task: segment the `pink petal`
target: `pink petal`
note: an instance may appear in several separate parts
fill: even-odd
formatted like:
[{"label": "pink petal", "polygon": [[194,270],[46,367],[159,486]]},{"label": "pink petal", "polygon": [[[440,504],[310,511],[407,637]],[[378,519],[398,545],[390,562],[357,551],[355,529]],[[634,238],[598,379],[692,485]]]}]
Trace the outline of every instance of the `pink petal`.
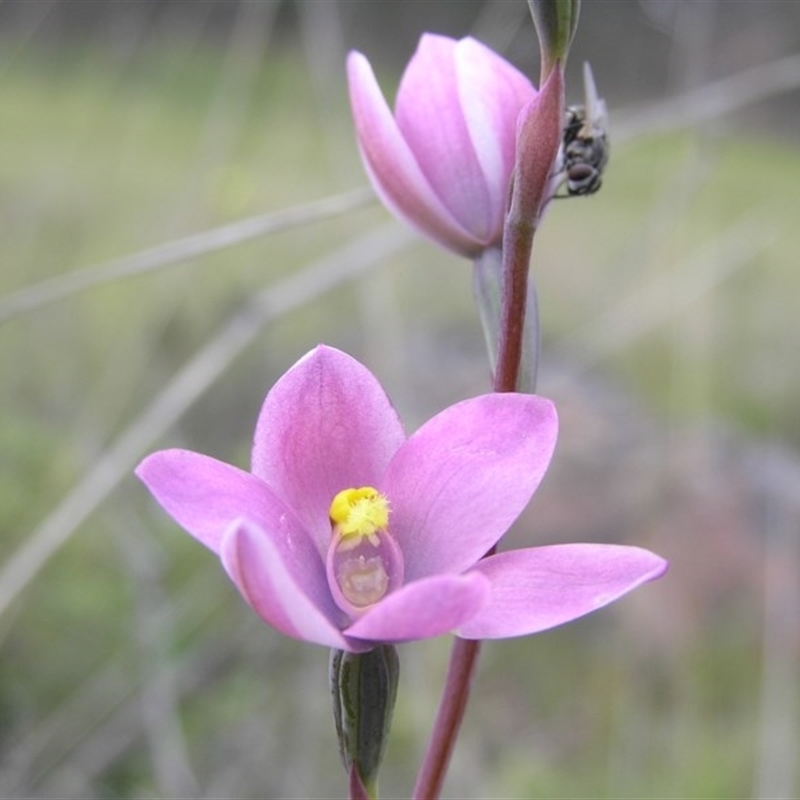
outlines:
[{"label": "pink petal", "polygon": [[517,117],[523,106],[536,95],[529,81],[510,64],[476,40],[467,37],[457,42],[447,37],[424,34],[400,84],[396,105],[397,124],[427,179],[442,202],[461,224],[485,246],[497,243],[501,236],[509,182],[515,159]]},{"label": "pink petal", "polygon": [[659,577],[666,571],[667,562],[649,551],[635,547],[595,544],[569,544],[504,552],[480,561],[472,570],[486,576],[491,582],[490,599],[476,616],[460,627],[458,635],[471,639],[501,638],[532,634],[570,621],[608,604],[645,582]]},{"label": "pink petal", "polygon": [[415,157],[424,175],[445,207],[471,235],[486,245],[491,243],[496,221],[490,217],[491,208],[487,183],[464,117],[455,55],[457,43],[451,38],[425,33],[404,73],[397,94],[395,113],[398,127]]},{"label": "pink petal", "polygon": [[249,473],[210,457],[189,451],[174,449],[155,453],[144,459],[135,472],[165,510],[186,530],[208,548],[218,554],[223,535],[233,521],[239,518],[247,518],[263,528],[268,529],[275,526],[281,518],[290,512],[263,481]]},{"label": "pink petal", "polygon": [[353,52],[348,56],[347,69],[352,109],[360,151],[371,182],[384,203],[395,213],[414,227],[452,251],[470,256],[482,249],[481,242],[459,223],[437,196],[400,131],[377,83],[369,62],[361,53]]},{"label": "pink petal", "polygon": [[464,118],[481,171],[485,177],[488,194],[490,228],[489,241],[498,240],[502,235],[502,227],[508,200],[509,183],[516,157],[516,122],[521,109],[536,97],[536,91],[529,80],[507,61],[471,37],[458,41],[455,50],[455,56],[460,102]]},{"label": "pink petal", "polygon": [[406,438],[399,418],[375,376],[356,360],[336,349],[319,346],[295,364],[275,385],[264,402],[256,428],[251,467],[296,514],[314,540],[323,560],[331,535],[328,513],[332,499],[341,489],[378,484],[392,456]]},{"label": "pink petal", "polygon": [[403,552],[407,581],[439,572],[462,572],[470,567],[496,543],[526,506],[545,473],[554,449],[558,427],[555,409],[550,401],[536,396],[512,393],[496,393],[457,403],[430,420],[405,443],[391,462],[382,486],[391,503],[390,529]]},{"label": "pink petal", "polygon": [[288,524],[283,534],[294,535],[294,544],[300,544],[299,548],[286,545],[282,534],[269,536],[257,527],[243,520],[234,523],[222,541],[221,556],[223,565],[247,602],[265,621],[287,636],[298,639],[344,650],[357,651],[359,645],[347,641],[334,621],[341,616],[334,606],[328,593],[324,569],[311,546],[302,554],[302,537]]},{"label": "pink petal", "polygon": [[368,611],[345,631],[348,638],[376,642],[403,642],[433,637],[448,633],[474,616],[485,602],[488,595],[489,585],[477,572],[465,575],[438,575],[407,584],[401,589],[389,595]]}]

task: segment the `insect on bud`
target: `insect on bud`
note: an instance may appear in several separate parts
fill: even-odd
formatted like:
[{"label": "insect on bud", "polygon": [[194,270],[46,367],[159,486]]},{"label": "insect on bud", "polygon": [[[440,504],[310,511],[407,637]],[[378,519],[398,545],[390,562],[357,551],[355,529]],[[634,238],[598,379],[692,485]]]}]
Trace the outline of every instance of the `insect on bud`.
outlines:
[{"label": "insect on bud", "polygon": [[608,161],[609,146],[607,129],[608,119],[605,101],[598,96],[591,68],[588,63],[584,63],[584,84],[585,104],[572,106],[567,109],[560,155],[559,176],[567,192],[556,197],[584,196],[594,194],[601,187],[603,171]]}]

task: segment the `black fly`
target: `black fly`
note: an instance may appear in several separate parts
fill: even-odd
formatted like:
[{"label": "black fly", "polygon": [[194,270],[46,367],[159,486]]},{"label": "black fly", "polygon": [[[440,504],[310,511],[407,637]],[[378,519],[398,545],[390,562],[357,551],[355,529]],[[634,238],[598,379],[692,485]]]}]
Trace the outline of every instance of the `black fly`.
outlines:
[{"label": "black fly", "polygon": [[587,62],[584,67],[585,105],[578,105],[567,107],[562,146],[559,156],[559,166],[558,174],[568,193],[559,197],[592,195],[600,188],[602,181],[602,173],[608,159],[607,115],[605,103],[598,95],[591,70]]}]

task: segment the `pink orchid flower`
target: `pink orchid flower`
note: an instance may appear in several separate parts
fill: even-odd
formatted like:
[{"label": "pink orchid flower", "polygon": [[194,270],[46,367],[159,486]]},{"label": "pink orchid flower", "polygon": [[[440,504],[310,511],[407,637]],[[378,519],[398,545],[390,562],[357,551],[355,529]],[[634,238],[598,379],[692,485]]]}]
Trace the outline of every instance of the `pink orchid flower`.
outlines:
[{"label": "pink orchid flower", "polygon": [[517,119],[522,109],[538,96],[529,80],[504,59],[471,37],[457,41],[443,36],[424,34],[401,79],[393,116],[365,56],[355,51],[349,54],[347,65],[351,102],[359,148],[368,174],[378,195],[391,211],[426,235],[456,253],[472,258],[501,242],[510,179],[515,162]]},{"label": "pink orchid flower", "polygon": [[194,537],[216,553],[245,600],[268,623],[288,636],[348,651],[362,653],[378,643],[404,642],[454,632],[468,638],[498,638],[536,632],[568,621],[600,607],[665,570],[664,560],[644,550],[623,546],[576,544],[509,551],[482,560],[527,504],[547,469],[555,444],[558,423],[552,403],[539,397],[521,394],[491,394],[460,402],[437,415],[408,438],[380,383],[363,365],[338,350],[320,346],[304,357],[279,380],[266,397],[255,431],[251,473],[189,450],[165,450],[147,457],[136,472],[167,512]]}]

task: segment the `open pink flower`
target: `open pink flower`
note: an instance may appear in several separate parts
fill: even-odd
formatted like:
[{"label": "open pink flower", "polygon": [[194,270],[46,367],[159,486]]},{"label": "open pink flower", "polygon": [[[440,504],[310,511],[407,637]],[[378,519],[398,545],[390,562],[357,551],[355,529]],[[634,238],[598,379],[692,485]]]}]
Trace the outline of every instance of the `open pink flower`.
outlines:
[{"label": "open pink flower", "polygon": [[357,51],[349,54],[347,68],[353,114],[359,146],[367,172],[379,196],[392,211],[425,234],[458,254],[473,257],[500,243],[510,178],[514,166],[518,113],[538,95],[528,79],[505,60],[474,39],[454,40],[443,36],[424,34],[402,77],[392,116],[367,59]]},{"label": "open pink flower", "polygon": [[414,640],[454,631],[467,638],[492,638],[522,635],[558,625],[593,610],[665,571],[665,561],[647,551],[622,546],[568,545],[517,550],[481,559],[522,511],[547,470],[556,439],[557,421],[553,405],[545,399],[525,394],[489,394],[459,403],[438,414],[408,439],[380,383],[363,365],[338,350],[321,346],[305,356],[278,381],[264,401],[255,432],[251,473],[188,450],[166,450],[147,457],[136,472],[168,513],[193,536],[220,556],[223,566],[249,604],[265,621],[289,636],[356,653],[378,644]]}]

